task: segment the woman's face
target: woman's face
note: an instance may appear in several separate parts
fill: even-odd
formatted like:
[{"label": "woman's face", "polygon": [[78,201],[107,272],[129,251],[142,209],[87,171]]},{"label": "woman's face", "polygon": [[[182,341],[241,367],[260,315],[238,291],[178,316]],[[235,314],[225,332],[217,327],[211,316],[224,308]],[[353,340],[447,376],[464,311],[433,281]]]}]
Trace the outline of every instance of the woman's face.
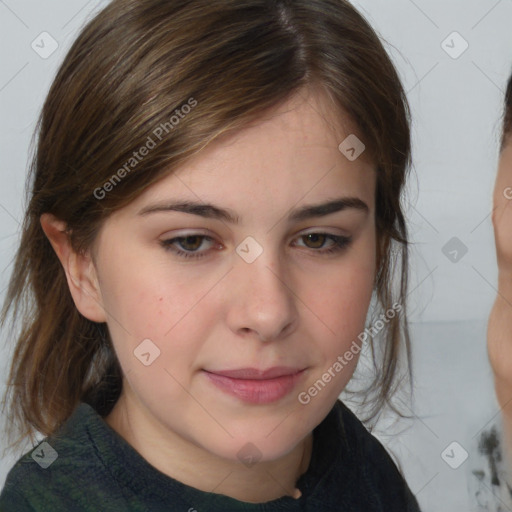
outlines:
[{"label": "woman's face", "polygon": [[[101,302],[124,376],[124,398],[160,432],[185,441],[221,457],[235,460],[250,451],[263,460],[273,460],[291,451],[329,412],[354,371],[358,353],[353,344],[363,330],[374,283],[376,259],[376,235],[374,217],[375,171],[365,152],[355,160],[349,138],[341,150],[337,147],[355,131],[346,117],[343,126],[324,96],[304,90],[263,120],[209,147],[187,165],[152,186],[128,206],[108,217],[93,247]],[[219,374],[247,368],[271,373],[255,375],[239,372],[228,377]],[[354,357],[350,360],[343,356],[351,347]]]}]

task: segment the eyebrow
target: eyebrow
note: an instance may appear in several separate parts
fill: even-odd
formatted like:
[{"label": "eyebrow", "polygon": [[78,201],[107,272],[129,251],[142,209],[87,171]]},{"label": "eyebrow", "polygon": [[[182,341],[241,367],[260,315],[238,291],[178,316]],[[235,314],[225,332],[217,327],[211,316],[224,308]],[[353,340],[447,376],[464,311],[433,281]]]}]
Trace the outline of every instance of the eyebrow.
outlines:
[{"label": "eyebrow", "polygon": [[[239,216],[231,210],[222,208],[208,203],[202,203],[188,200],[184,200],[151,205],[146,207],[139,211],[139,215],[144,216],[152,213],[165,212],[171,212],[175,211],[228,222],[234,224],[238,224],[240,220]],[[316,217],[321,217],[349,209],[353,209],[368,213],[369,209],[368,205],[363,201],[356,197],[341,197],[324,203],[308,205],[292,210],[288,216],[288,222],[296,222]]]}]

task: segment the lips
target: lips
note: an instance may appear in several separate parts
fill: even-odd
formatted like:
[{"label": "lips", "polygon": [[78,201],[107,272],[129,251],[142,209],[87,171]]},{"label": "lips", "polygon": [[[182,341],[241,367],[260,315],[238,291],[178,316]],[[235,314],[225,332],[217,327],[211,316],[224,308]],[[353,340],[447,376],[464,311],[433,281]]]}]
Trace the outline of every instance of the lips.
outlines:
[{"label": "lips", "polygon": [[232,370],[210,371],[203,370],[208,379],[216,388],[229,395],[251,404],[265,404],[278,401],[291,393],[298,383],[303,378],[306,369],[287,367],[275,367],[264,370],[252,368],[244,368]]},{"label": "lips", "polygon": [[234,379],[253,380],[265,380],[292,375],[299,373],[304,368],[298,368],[279,366],[281,367],[273,367],[266,370],[261,370],[253,368],[244,368],[231,370],[211,371],[207,372]]}]

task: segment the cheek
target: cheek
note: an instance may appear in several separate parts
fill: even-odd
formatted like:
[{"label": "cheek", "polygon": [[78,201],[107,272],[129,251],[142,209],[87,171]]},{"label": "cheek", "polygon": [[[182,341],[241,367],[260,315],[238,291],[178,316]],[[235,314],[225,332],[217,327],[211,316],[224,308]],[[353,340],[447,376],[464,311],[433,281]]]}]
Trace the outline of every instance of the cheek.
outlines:
[{"label": "cheek", "polygon": [[358,334],[364,327],[374,287],[376,258],[375,253],[375,244],[374,239],[370,236],[365,239],[358,241],[358,245],[339,260],[337,264],[330,267],[325,273],[311,277],[308,296],[313,298],[314,307],[338,340],[349,335]]},{"label": "cheek", "polygon": [[[357,246],[343,258],[325,275],[312,279],[309,286],[314,299],[311,309],[318,312],[322,322],[328,329],[322,328],[322,336],[312,323],[309,328],[312,338],[316,340],[317,366],[301,396],[310,401],[315,396],[321,394],[323,398],[317,401],[317,406],[327,405],[339,395],[346,386],[354,371],[361,351],[361,335],[364,331],[368,311],[374,286],[375,270],[375,245],[371,236],[364,240],[360,240]],[[316,326],[323,326],[316,320]]]},{"label": "cheek", "polygon": [[114,328],[121,329],[135,337],[154,337],[161,338],[192,310],[208,290],[208,284],[199,273],[195,276],[176,265],[169,264],[164,254],[133,250],[128,252],[129,256],[122,259],[115,257],[115,253],[109,254],[108,260],[104,262],[101,283],[101,293],[104,306]]},{"label": "cheek", "polygon": [[217,311],[208,294],[220,277],[213,275],[205,277],[204,272],[200,273],[185,272],[181,267],[169,265],[159,259],[149,262],[146,254],[139,259],[133,251],[131,257],[116,265],[112,263],[103,267],[102,294],[103,303],[108,316],[108,325],[119,360],[126,371],[140,370],[140,363],[134,356],[140,344],[149,338],[156,348],[146,342],[150,352],[159,353],[154,365],[171,368],[185,369],[189,367],[202,342],[213,328],[213,324],[218,318]]},{"label": "cheek", "polygon": [[311,310],[318,313],[317,317],[313,318],[308,326],[311,336],[315,341],[316,368],[297,397],[300,404],[307,405],[311,403],[315,407],[327,411],[346,386],[352,376],[358,361],[361,350],[361,334],[364,333],[366,319],[373,291],[375,262],[371,252],[364,257],[355,252],[326,276],[313,278],[310,283]]},{"label": "cheek", "polygon": [[124,331],[123,336],[129,335],[136,338],[153,336],[160,331],[165,323],[169,324],[171,319],[166,317],[165,302],[167,298],[165,281],[163,282],[155,271],[149,271],[147,266],[130,267],[128,261],[127,263],[111,269],[101,288],[104,307],[109,318],[109,326],[118,331]]},{"label": "cheek", "polygon": [[354,274],[341,272],[338,277],[325,284],[321,292],[317,292],[316,301],[314,298],[311,310],[319,312],[317,316],[327,328],[329,335],[320,338],[320,342],[324,347],[324,353],[331,355],[344,350],[364,329],[369,306],[372,294],[372,280],[354,278]]}]

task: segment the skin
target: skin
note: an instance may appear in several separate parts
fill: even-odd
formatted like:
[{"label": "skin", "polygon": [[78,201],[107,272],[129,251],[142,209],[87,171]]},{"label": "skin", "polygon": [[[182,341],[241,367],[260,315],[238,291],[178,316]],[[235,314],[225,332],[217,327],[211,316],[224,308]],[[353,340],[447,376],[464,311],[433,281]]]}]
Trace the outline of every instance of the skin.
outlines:
[{"label": "skin", "polygon": [[[186,165],[153,185],[126,207],[112,214],[105,222],[91,250],[83,255],[73,253],[61,221],[45,214],[40,221],[64,267],[75,304],[82,314],[95,322],[106,322],[124,374],[122,395],[106,421],[152,465],[169,476],[201,490],[223,494],[247,502],[264,502],[286,495],[300,497],[295,481],[307,470],[311,458],[312,430],[326,417],[355,370],[357,356],[306,405],[299,403],[298,394],[313,385],[364,329],[376,273],[375,168],[365,152],[352,163],[337,148],[350,133],[359,134],[347,116],[335,117],[333,105],[317,90],[305,89],[257,122],[210,145]],[[307,368],[295,389],[285,397],[268,404],[250,404],[224,393],[210,382],[204,371],[253,367],[263,369],[280,365]],[[141,210],[179,198],[207,202],[233,211],[241,218],[238,224],[175,211],[162,211],[139,215]],[[340,197],[355,197],[367,204],[367,211],[350,207],[327,215],[288,223],[288,212],[301,206],[322,203]],[[186,234],[204,234],[213,238],[173,244],[176,249],[203,252],[202,259],[181,258],[161,245],[161,241]],[[133,354],[143,339],[150,339],[160,349],[160,356],[146,367]],[[235,250],[250,235],[264,251],[253,263],[247,263]],[[337,253],[320,254],[335,245],[331,238],[307,239],[308,232],[352,237],[350,244]],[[241,463],[236,453],[250,441],[258,448],[262,460],[250,467]]]},{"label": "skin", "polygon": [[512,460],[512,347],[510,336],[512,329],[512,190],[512,142],[510,139],[503,149],[500,158],[493,196],[494,205],[492,218],[495,237],[498,271],[498,292],[489,317],[488,328],[488,349],[489,359],[494,373],[496,394],[502,413],[509,467]]}]

